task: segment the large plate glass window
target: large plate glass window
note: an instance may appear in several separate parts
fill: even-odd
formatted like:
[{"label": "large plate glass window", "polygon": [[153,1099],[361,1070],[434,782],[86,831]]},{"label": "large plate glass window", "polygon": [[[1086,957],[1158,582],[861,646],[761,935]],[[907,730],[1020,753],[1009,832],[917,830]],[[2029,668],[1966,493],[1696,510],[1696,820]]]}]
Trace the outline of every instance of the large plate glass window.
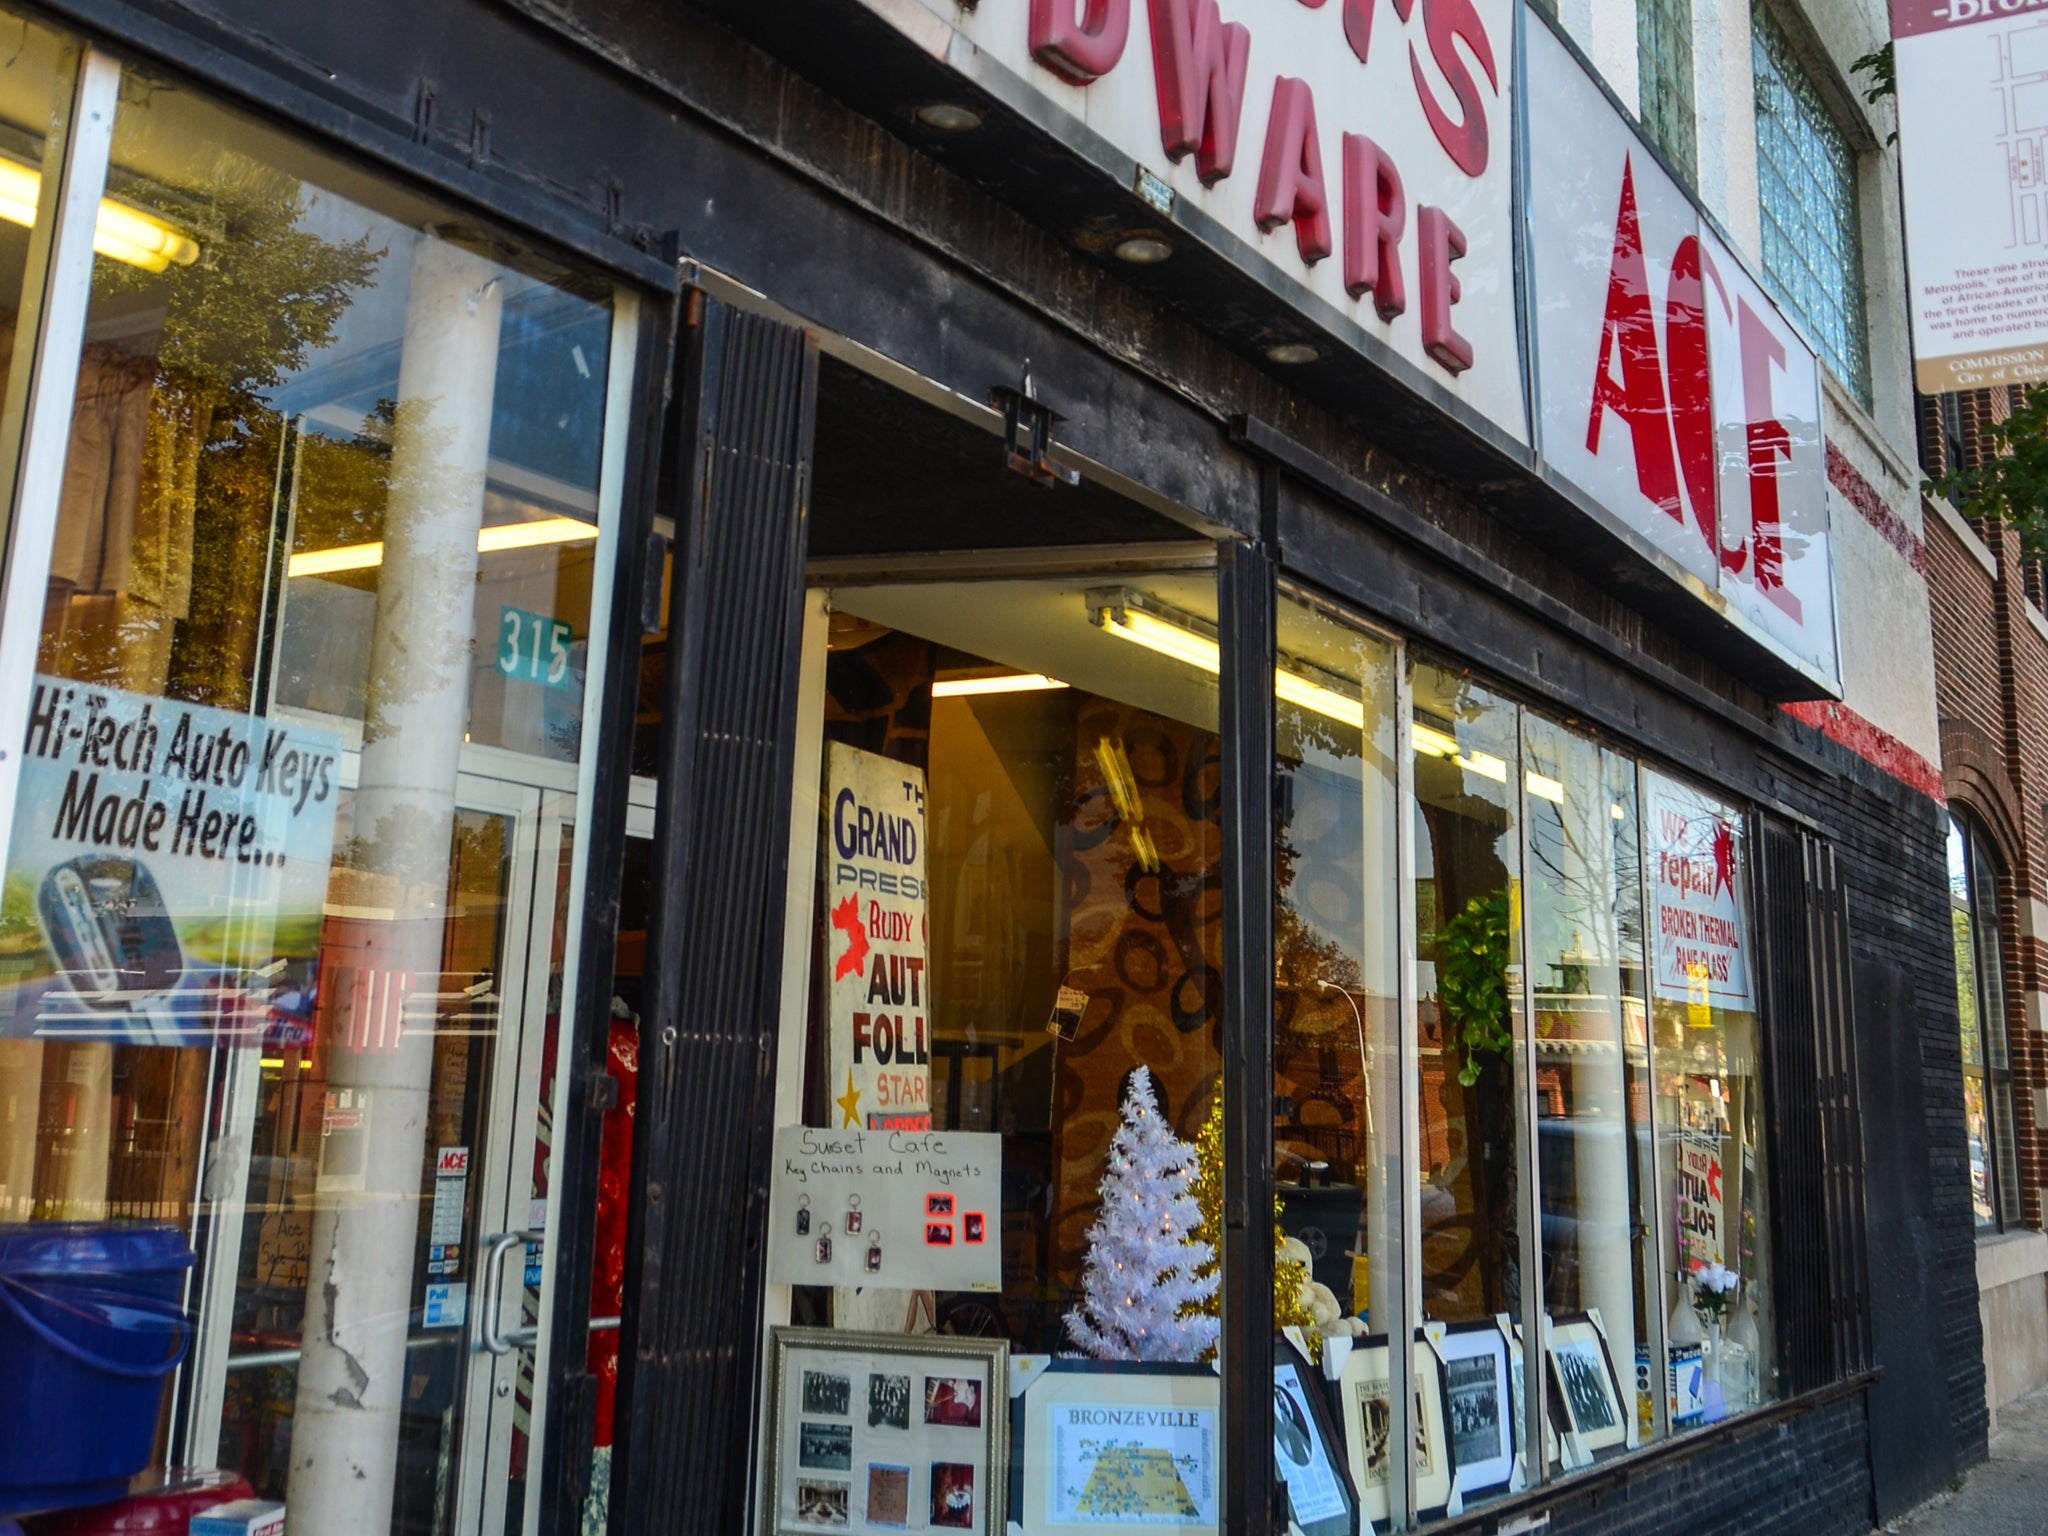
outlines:
[{"label": "large plate glass window", "polygon": [[1668,1208],[1660,1216],[1672,1238],[1662,1286],[1669,1354],[1667,1390],[1671,1423],[1680,1430],[1711,1422],[1776,1396],[1769,1252],[1758,972],[1750,921],[1747,825],[1741,810],[1683,781],[1646,769],[1640,775],[1641,810],[1658,1171]]},{"label": "large plate glass window", "polygon": [[[1287,1486],[1292,1519],[1304,1530],[1327,1530],[1346,1514],[1337,1479],[1323,1460],[1312,1416],[1297,1409],[1287,1363],[1293,1340],[1302,1343],[1339,1391],[1338,1431],[1349,1425],[1393,1438],[1392,1360],[1384,1335],[1400,1332],[1403,1238],[1403,1096],[1399,908],[1386,894],[1398,888],[1400,657],[1394,642],[1346,622],[1318,603],[1288,594],[1279,604],[1275,682],[1274,1145],[1280,1242],[1274,1312],[1292,1339],[1275,1347],[1282,1364],[1274,1463]],[[1335,1464],[1351,1476],[1363,1515],[1383,1529],[1408,1498],[1396,1459],[1346,1445]]]},{"label": "large plate glass window", "polygon": [[1979,1229],[1994,1229],[2019,1219],[2020,1205],[2010,1061],[2007,1043],[1998,870],[1993,851],[1976,820],[1961,812],[1949,820],[1948,865],[1973,1209]]},{"label": "large plate glass window", "polygon": [[[763,1530],[1025,1529],[1085,1532],[1135,1518],[1163,1531],[1215,1530],[1220,1506],[1219,1374],[1221,831],[1215,582],[1209,571],[818,588],[807,629],[815,690],[804,707],[797,781],[816,855],[797,869],[782,1052],[769,1244],[769,1324],[805,1327],[776,1335],[765,1407]],[[901,1335],[932,1330],[980,1343],[981,1356],[906,1352]],[[1006,1406],[1014,1434],[993,1436]]]},{"label": "large plate glass window", "polygon": [[27,1107],[0,1144],[8,1220],[71,1223],[116,1243],[124,1224],[150,1223],[179,1259],[173,1292],[193,1336],[162,1425],[145,1436],[160,1457],[238,1472],[302,1534],[492,1529],[525,1500],[550,1108],[538,1095],[556,1047],[597,557],[602,450],[617,317],[609,292],[172,83],[129,71],[121,86],[104,204],[126,220],[97,246],[64,469],[5,896],[0,1100]]},{"label": "large plate glass window", "polygon": [[1656,1427],[1653,1351],[1659,1230],[1651,1172],[1649,1067],[1638,826],[1633,764],[1585,738],[1530,714],[1525,723],[1529,866],[1525,898],[1534,1016],[1536,1135],[1542,1214],[1542,1270],[1547,1311],[1596,1319],[1623,1385],[1622,1404],[1640,1440]]}]

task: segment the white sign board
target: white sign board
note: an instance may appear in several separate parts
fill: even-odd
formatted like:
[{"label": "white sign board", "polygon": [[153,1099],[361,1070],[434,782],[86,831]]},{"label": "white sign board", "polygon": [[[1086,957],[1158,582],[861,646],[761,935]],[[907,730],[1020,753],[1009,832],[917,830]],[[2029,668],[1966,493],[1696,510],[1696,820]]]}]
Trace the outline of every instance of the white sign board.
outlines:
[{"label": "white sign board", "polygon": [[771,1283],[993,1292],[1001,1289],[1001,1137],[997,1133],[827,1129],[789,1125],[776,1130],[774,1216],[769,1251]]},{"label": "white sign board", "polygon": [[1824,685],[1838,688],[1839,676],[1819,368],[1814,355],[1549,28],[1533,18],[1527,29],[1529,228],[1540,445],[1545,459],[1701,595]]},{"label": "white sign board", "polygon": [[[1178,224],[1285,299],[1324,334],[1372,336],[1517,441],[1527,438],[1517,337],[1512,231],[1513,0],[1351,0],[1329,7],[1228,0],[1009,0],[977,6],[922,0],[979,51],[957,50],[979,72],[995,65],[1040,99],[1069,145],[1095,138],[1136,165],[1137,190]],[[878,12],[896,13],[896,4],[867,0]]]},{"label": "white sign board", "polygon": [[1654,953],[1653,992],[1658,999],[1754,1011],[1749,964],[1741,821],[1738,811],[1688,786],[1647,771],[1644,776],[1646,847],[1650,879]]},{"label": "white sign board", "polygon": [[48,676],[32,678],[28,727],[6,878],[8,967],[0,985],[0,1036],[99,1038],[138,1044],[303,1044],[311,1040],[324,908],[340,786],[341,742],[327,730]]},{"label": "white sign board", "polygon": [[826,814],[828,901],[823,915],[827,928],[831,1089],[839,1125],[914,1130],[929,1129],[930,1006],[926,915],[924,777],[922,769],[838,743],[828,746]]},{"label": "white sign board", "polygon": [[2011,0],[1891,0],[1917,387],[1931,394],[2048,379],[2048,9]]}]

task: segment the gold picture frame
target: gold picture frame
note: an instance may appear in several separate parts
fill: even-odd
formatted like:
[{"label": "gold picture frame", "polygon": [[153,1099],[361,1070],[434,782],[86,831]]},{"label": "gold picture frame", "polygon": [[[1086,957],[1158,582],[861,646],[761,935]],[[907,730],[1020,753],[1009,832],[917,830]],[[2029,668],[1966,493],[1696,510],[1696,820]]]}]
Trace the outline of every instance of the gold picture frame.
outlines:
[{"label": "gold picture frame", "polygon": [[[1393,1458],[1389,1444],[1390,1353],[1385,1335],[1362,1338],[1345,1362],[1338,1380],[1344,1435],[1352,1479],[1362,1514],[1380,1526],[1390,1519],[1390,1478],[1403,1475],[1401,1463]],[[1416,1482],[1417,1519],[1442,1514],[1450,1502],[1455,1474],[1448,1435],[1443,1373],[1439,1356],[1428,1339],[1418,1334],[1413,1341],[1416,1403],[1415,1437],[1418,1460]]]}]

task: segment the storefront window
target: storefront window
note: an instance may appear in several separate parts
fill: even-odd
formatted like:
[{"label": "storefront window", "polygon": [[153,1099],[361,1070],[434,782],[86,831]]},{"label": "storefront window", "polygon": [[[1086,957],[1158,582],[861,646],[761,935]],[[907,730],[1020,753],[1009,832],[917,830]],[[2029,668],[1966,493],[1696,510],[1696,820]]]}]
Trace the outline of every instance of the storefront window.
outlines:
[{"label": "storefront window", "polygon": [[1420,662],[1412,667],[1414,782],[1414,904],[1417,957],[1422,1312],[1453,1322],[1521,1314],[1519,1139],[1522,1117],[1518,1100],[1516,1046],[1520,1009],[1521,863],[1517,801],[1511,776],[1519,762],[1516,708],[1458,673]]},{"label": "storefront window", "polygon": [[[191,1340],[163,1425],[142,1423],[142,1462],[225,1466],[286,1506],[296,1534],[491,1529],[523,1501],[533,1366],[513,1337],[539,1314],[540,1248],[520,1235],[547,1224],[547,1080],[561,1002],[599,503],[598,473],[614,321],[609,296],[172,84],[130,72],[115,122],[106,198],[156,236],[98,243],[0,925],[0,1102],[20,1106],[0,1151],[8,1221],[165,1226],[191,1270],[179,1289]],[[54,1475],[48,1501],[73,1504],[107,1492]]]},{"label": "storefront window", "polygon": [[[791,1113],[778,1133],[771,1215],[765,1530],[988,1529],[989,1503],[1008,1488],[1026,1529],[1090,1524],[1146,1509],[1213,1526],[1220,1506],[1219,1377],[1221,877],[1215,579],[1204,573],[830,588],[814,600],[809,643],[824,648],[821,710],[798,773],[815,797],[816,878],[792,885],[812,944],[787,958],[810,973],[786,1022],[778,1078]],[[1107,1437],[1089,1424],[1149,1425]]]},{"label": "storefront window", "polygon": [[[838,585],[812,591],[799,736],[799,817],[789,934],[802,936],[785,989],[770,1248],[762,1519],[785,1531],[961,1525],[976,1498],[999,1495],[1027,1533],[1170,1502],[1195,1524],[1215,1519],[1215,1232],[1225,1077],[1218,1035],[1222,879],[1214,594],[1208,573]],[[1740,813],[1704,795],[1289,591],[1279,602],[1275,664],[1274,1025],[1275,1462],[1296,1524],[1422,1525],[1764,1401],[1773,1381],[1756,1009]],[[1077,1429],[1125,1407],[1166,1410],[1187,1436],[1110,1442]],[[1007,1466],[977,1420],[943,1407],[1008,1382]]]},{"label": "storefront window", "polygon": [[[1387,1332],[1400,1332],[1402,1270],[1402,1094],[1398,910],[1386,895],[1399,888],[1398,653],[1390,641],[1352,627],[1305,600],[1288,598],[1279,607],[1276,718],[1274,1137],[1283,1246],[1276,1282],[1276,1311],[1296,1328],[1339,1387],[1343,1419],[1385,1437],[1392,1415]],[[1280,1433],[1275,1463],[1288,1483],[1294,1519],[1305,1529],[1343,1514],[1322,1484],[1310,1439]],[[1383,1529],[1406,1495],[1390,1457],[1353,1455],[1350,1467],[1365,1516]],[[1284,1371],[1275,1401],[1286,1425],[1292,1386]]]},{"label": "storefront window", "polygon": [[1749,928],[1747,837],[1741,812],[1681,782],[1645,769],[1640,777],[1651,961],[1650,985],[1659,1169],[1674,1260],[1664,1277],[1670,1421],[1679,1430],[1710,1422],[1776,1396],[1769,1265],[1756,969]]},{"label": "storefront window", "polygon": [[2018,1220],[2020,1207],[2010,1065],[2006,1031],[1997,872],[1987,840],[1974,823],[1958,815],[1949,821],[1948,860],[1973,1208],[1979,1229],[1993,1229]]},{"label": "storefront window", "polygon": [[[39,221],[46,233],[55,193],[45,194],[46,153],[61,138],[79,60],[78,46],[10,11],[0,16],[0,171],[0,371],[0,485],[0,542],[11,525],[11,498],[37,340],[35,286],[40,282],[48,244],[35,240]],[[135,259],[154,259],[112,239],[122,231],[147,241],[154,236],[141,212],[118,197],[103,199],[95,243]],[[5,1220],[5,1201],[20,1195],[5,1186],[4,1163],[0,1163],[0,1220]]]},{"label": "storefront window", "polygon": [[1622,1406],[1637,1439],[1649,1437],[1655,1423],[1649,1307],[1656,1304],[1656,1215],[1650,1175],[1650,1104],[1634,766],[1582,737],[1531,714],[1525,727],[1529,866],[1525,898],[1535,1019],[1535,1088],[1545,1310],[1554,1318],[1581,1317],[1596,1325],[1624,1388]]}]

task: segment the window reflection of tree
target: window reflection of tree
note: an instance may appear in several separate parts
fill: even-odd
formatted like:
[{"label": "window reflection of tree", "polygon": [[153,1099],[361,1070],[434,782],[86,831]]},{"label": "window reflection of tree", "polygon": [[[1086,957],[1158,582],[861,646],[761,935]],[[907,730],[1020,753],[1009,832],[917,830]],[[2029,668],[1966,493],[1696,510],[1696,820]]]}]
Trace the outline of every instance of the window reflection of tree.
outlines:
[{"label": "window reflection of tree", "polygon": [[[1418,958],[1434,968],[1419,1009],[1422,1137],[1426,1166],[1422,1205],[1422,1256],[1425,1310],[1451,1321],[1520,1310],[1514,1074],[1506,1014],[1514,827],[1507,790],[1454,759],[1419,752],[1415,759],[1416,868],[1433,880],[1435,928],[1425,931],[1426,905],[1418,900]],[[1417,666],[1418,717],[1427,710],[1445,735],[1467,727],[1460,744],[1492,737],[1509,738],[1496,752],[1511,767],[1513,712],[1464,680]]]}]

